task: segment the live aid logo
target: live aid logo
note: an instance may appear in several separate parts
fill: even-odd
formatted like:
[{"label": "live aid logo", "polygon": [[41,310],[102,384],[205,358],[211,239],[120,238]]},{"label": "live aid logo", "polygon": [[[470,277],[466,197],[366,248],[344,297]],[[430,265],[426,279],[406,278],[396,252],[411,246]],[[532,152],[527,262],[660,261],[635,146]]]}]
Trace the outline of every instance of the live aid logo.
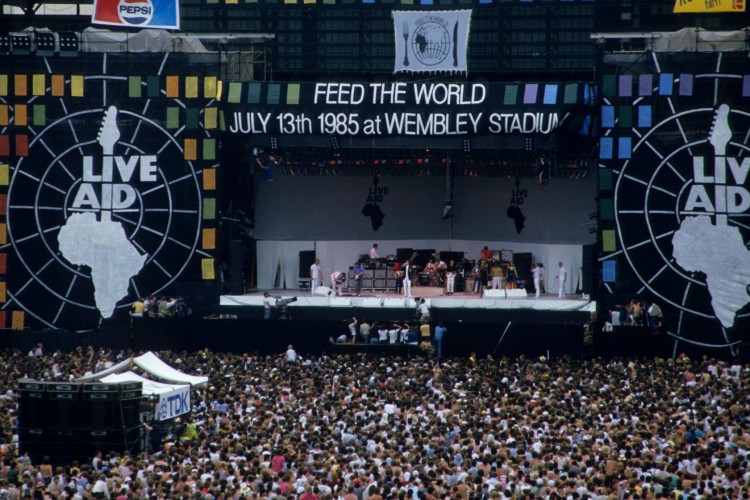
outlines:
[{"label": "live aid logo", "polygon": [[740,158],[726,155],[726,147],[731,139],[732,133],[729,123],[730,108],[726,105],[721,105],[716,111],[711,131],[709,135],[709,142],[714,148],[713,176],[703,156],[693,156],[693,182],[686,199],[684,213],[691,215],[715,214],[718,222],[726,222],[727,215],[743,213],[750,209],[750,192],[744,187],[750,168],[750,157]]},{"label": "live aid logo", "polygon": [[74,198],[71,209],[76,210],[125,209],[131,207],[137,200],[136,190],[129,184],[137,169],[139,182],[157,182],[157,157],[153,155],[133,156],[111,156],[105,155],[102,159],[101,169],[95,168],[94,156],[83,156],[83,175],[82,182]]}]

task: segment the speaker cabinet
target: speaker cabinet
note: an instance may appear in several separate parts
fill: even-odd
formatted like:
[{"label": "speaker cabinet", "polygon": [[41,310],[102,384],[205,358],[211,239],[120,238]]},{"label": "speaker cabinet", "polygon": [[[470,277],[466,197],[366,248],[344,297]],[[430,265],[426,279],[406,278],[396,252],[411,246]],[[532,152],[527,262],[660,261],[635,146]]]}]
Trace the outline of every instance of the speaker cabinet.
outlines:
[{"label": "speaker cabinet", "polygon": [[244,245],[242,240],[232,240],[230,243],[230,257],[229,261],[230,265],[230,293],[234,295],[240,295],[244,294],[243,266],[244,256]]}]

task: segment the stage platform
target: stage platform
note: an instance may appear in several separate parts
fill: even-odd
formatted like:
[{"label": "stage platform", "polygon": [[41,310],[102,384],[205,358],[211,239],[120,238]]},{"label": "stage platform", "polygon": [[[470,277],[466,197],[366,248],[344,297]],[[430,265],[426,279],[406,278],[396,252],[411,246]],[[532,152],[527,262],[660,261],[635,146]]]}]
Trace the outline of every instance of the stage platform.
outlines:
[{"label": "stage platform", "polygon": [[[324,295],[311,295],[310,290],[267,290],[275,300],[297,298],[286,307],[289,319],[311,320],[315,319],[328,320],[355,317],[376,320],[411,321],[420,298],[424,298],[430,308],[432,318],[436,321],[461,321],[502,323],[512,321],[527,323],[558,324],[587,323],[596,310],[596,302],[580,295],[573,295],[562,298],[547,293],[539,297],[529,296],[522,290],[488,290],[482,295],[462,293],[451,295],[435,295],[442,290],[425,287],[414,287],[414,297],[409,298],[391,293],[364,293],[359,296],[348,294],[342,296]],[[219,313],[226,316],[250,319],[263,317],[263,290],[244,295],[223,295],[220,299]]]}]

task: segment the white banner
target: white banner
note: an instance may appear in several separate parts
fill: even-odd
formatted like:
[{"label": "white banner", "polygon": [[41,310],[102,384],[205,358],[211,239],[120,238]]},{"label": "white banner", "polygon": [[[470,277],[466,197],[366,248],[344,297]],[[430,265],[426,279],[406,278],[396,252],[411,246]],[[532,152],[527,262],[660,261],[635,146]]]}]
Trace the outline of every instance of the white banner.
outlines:
[{"label": "white banner", "polygon": [[155,413],[155,418],[160,421],[167,420],[189,412],[191,411],[191,385],[181,386],[180,390],[164,394],[160,394],[158,404]]},{"label": "white banner", "polygon": [[407,11],[394,11],[392,15],[394,22],[395,50],[395,66],[394,73],[409,72],[467,73],[467,53],[471,16],[471,10],[461,10],[459,11],[435,11],[429,12]]}]

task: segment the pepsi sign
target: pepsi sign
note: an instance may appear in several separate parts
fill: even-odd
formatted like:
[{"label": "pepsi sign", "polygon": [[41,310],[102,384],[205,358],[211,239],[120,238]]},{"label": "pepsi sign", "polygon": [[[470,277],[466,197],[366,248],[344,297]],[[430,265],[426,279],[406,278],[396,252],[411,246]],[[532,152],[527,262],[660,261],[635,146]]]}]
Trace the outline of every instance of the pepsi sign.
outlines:
[{"label": "pepsi sign", "polygon": [[92,23],[128,27],[179,29],[179,2],[175,0],[95,0]]}]

